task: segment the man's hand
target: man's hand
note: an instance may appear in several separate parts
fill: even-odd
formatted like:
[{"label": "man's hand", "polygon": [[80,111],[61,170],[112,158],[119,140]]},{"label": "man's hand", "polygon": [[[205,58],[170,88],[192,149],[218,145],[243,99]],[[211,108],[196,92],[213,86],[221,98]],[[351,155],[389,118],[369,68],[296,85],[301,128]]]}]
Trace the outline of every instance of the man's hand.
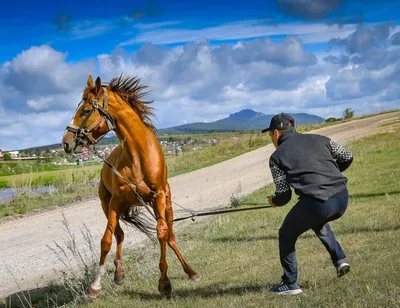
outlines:
[{"label": "man's hand", "polygon": [[269,204],[273,207],[272,208],[278,207],[273,203],[272,198],[275,196],[268,196],[268,200]]}]

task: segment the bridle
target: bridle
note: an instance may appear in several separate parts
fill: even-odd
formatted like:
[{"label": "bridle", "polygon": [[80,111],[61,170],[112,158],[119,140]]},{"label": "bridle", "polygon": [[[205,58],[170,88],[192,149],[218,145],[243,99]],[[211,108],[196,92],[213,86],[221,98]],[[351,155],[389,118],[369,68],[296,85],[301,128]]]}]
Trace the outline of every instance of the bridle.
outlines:
[{"label": "bridle", "polygon": [[[83,138],[85,137],[89,140],[91,145],[97,144],[107,133],[115,128],[115,122],[113,118],[109,113],[107,109],[108,105],[108,94],[107,89],[103,86],[103,106],[100,106],[97,98],[94,100],[86,99],[82,99],[76,110],[77,112],[86,101],[92,105],[92,108],[82,123],[79,127],[72,123],[68,124],[66,129],[76,134],[76,145],[87,145],[87,141]],[[108,127],[108,131],[97,138],[98,139],[94,138],[92,134],[92,130],[102,122],[106,122]],[[95,110],[99,110],[100,116],[93,124],[88,127],[85,127],[86,123],[95,111]]]}]

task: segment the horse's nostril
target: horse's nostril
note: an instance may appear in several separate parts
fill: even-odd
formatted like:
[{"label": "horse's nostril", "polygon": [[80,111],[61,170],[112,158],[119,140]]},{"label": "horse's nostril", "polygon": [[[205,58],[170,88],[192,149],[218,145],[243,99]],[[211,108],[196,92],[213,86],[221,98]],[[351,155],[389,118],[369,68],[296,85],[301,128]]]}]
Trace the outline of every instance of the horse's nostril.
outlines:
[{"label": "horse's nostril", "polygon": [[68,153],[69,151],[69,144],[67,143],[62,144],[64,145],[64,151]]}]

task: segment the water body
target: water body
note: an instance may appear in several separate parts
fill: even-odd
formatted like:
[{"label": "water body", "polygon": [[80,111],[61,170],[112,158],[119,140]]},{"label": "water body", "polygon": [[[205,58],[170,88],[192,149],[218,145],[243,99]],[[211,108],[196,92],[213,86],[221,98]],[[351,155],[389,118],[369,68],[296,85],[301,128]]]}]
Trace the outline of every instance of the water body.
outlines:
[{"label": "water body", "polygon": [[44,187],[38,187],[29,189],[27,188],[6,188],[0,189],[0,203],[4,203],[5,201],[10,200],[14,198],[18,195],[24,193],[31,195],[37,195],[47,193],[55,192],[57,188],[50,186],[46,186]]}]

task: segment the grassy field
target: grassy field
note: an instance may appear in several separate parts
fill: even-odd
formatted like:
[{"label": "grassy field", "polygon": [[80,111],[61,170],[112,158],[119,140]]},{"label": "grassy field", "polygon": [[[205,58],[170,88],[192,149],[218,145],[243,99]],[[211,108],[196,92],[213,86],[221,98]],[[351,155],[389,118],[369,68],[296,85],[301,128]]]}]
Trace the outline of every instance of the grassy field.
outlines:
[{"label": "grassy field", "polygon": [[[110,285],[114,268],[110,261],[115,256],[109,256],[107,275],[104,280],[105,293],[93,302],[87,302],[82,295],[69,296],[66,290],[52,285],[47,298],[57,297],[59,305],[67,301],[71,306],[78,304],[90,307],[279,307],[398,307],[400,302],[400,247],[398,243],[400,226],[399,222],[400,212],[400,133],[398,129],[396,133],[387,133],[373,136],[352,143],[347,146],[355,155],[354,163],[345,173],[349,180],[350,200],[348,210],[342,218],[330,224],[346,253],[352,268],[350,274],[338,279],[328,254],[316,236],[310,230],[301,236],[296,245],[299,268],[299,281],[304,293],[294,297],[286,297],[270,294],[268,288],[279,281],[282,273],[278,255],[278,230],[286,214],[295,203],[295,198],[286,206],[279,208],[226,214],[199,220],[180,222],[182,228],[177,233],[178,244],[189,262],[202,278],[200,282],[189,282],[172,250],[168,249],[169,276],[173,285],[173,291],[170,299],[161,298],[157,290],[159,249],[151,245],[146,249],[138,249],[126,254],[125,268],[129,271],[123,286]],[[242,207],[266,203],[266,196],[273,193],[275,186],[269,185],[239,200]],[[95,271],[85,276],[91,282]],[[47,307],[45,300],[36,307]]]},{"label": "grassy field", "polygon": [[17,174],[29,173],[34,172],[39,172],[57,170],[61,169],[60,167],[49,163],[42,164],[42,163],[35,161],[0,161],[0,176],[7,176]]}]

